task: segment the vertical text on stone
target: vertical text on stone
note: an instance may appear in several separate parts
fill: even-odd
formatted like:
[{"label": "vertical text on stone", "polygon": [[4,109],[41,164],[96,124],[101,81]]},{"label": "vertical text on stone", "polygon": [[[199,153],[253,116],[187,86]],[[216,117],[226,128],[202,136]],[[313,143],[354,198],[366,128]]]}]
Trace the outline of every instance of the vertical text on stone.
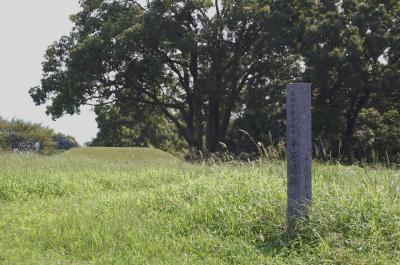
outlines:
[{"label": "vertical text on stone", "polygon": [[308,213],[308,208],[311,202],[312,196],[312,177],[311,173],[312,163],[312,146],[311,123],[311,85],[304,83],[287,84],[286,93],[287,125],[286,145],[288,160],[287,195],[288,195],[288,224],[290,225],[296,217],[306,217]]}]

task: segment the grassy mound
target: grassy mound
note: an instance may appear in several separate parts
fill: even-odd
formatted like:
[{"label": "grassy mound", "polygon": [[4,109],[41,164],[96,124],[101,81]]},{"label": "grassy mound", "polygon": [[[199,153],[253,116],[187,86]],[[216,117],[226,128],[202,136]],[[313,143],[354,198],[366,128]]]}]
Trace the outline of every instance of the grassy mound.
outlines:
[{"label": "grassy mound", "polygon": [[313,170],[314,180],[314,203],[311,212],[310,220],[299,223],[295,237],[285,234],[286,184],[286,165],[282,162],[270,162],[261,164],[212,166],[187,164],[160,151],[149,149],[98,149],[86,148],[73,150],[62,155],[51,157],[9,154],[0,156],[0,264],[400,264],[400,171],[386,169],[367,169],[334,165],[316,165]]},{"label": "grassy mound", "polygon": [[89,159],[104,160],[110,162],[127,162],[140,163],[160,161],[167,160],[167,161],[176,160],[173,156],[167,153],[157,149],[151,148],[136,148],[138,147],[127,148],[88,147],[86,148],[76,148],[64,153],[63,155],[69,157],[79,157]]}]

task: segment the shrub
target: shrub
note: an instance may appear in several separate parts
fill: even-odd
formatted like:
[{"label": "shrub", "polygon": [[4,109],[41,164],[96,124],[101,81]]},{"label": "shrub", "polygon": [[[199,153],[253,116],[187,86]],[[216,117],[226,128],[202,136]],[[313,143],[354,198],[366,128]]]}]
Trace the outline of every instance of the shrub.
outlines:
[{"label": "shrub", "polygon": [[0,118],[0,150],[26,152],[32,152],[46,154],[50,154],[58,150],[66,150],[72,147],[79,146],[73,137],[55,133],[52,129],[48,128],[36,123],[26,122],[22,120],[16,119],[9,121]]},{"label": "shrub", "polygon": [[355,134],[357,142],[357,155],[360,157],[364,157],[370,161],[386,160],[388,162],[400,162],[400,114],[399,110],[390,110],[382,113],[375,109],[372,108],[368,109],[364,109],[361,113],[358,127]]},{"label": "shrub", "polygon": [[79,145],[75,138],[72,137],[72,136],[61,134],[63,133],[58,133],[53,136],[53,140],[56,146],[56,149],[61,150],[70,150],[68,149],[79,147]]}]

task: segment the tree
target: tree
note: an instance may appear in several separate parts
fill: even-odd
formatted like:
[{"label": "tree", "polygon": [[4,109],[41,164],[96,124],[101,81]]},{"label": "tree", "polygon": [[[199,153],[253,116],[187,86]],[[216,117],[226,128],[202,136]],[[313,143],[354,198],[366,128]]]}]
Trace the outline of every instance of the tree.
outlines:
[{"label": "tree", "polygon": [[0,150],[14,151],[32,152],[44,154],[51,154],[57,151],[61,151],[69,149],[73,147],[79,147],[79,145],[75,139],[71,136],[67,136],[60,133],[56,133],[51,129],[40,124],[28,122],[19,119],[5,120],[0,117]]},{"label": "tree", "polygon": [[365,109],[376,108],[382,113],[392,109],[398,108],[400,79],[399,69],[400,49],[400,3],[396,0],[367,0],[363,1],[349,0],[336,0],[332,1],[317,1],[303,8],[306,28],[299,50],[303,58],[305,66],[304,79],[313,83],[313,125],[314,135],[331,151],[334,157],[340,156],[342,152],[345,159],[350,162],[361,157],[356,155],[357,138],[355,136],[360,119],[360,115]]},{"label": "tree", "polygon": [[357,157],[368,162],[384,161],[388,163],[396,163],[400,162],[400,109],[394,109],[381,113],[373,108],[368,109],[363,109],[360,114],[358,122],[356,126],[355,135],[356,142],[355,151]]},{"label": "tree", "polygon": [[[400,75],[399,54],[400,6],[398,1],[375,1],[338,0],[334,1],[297,1],[283,1],[291,4],[301,23],[295,23],[291,34],[293,52],[298,55],[301,66],[296,68],[293,63],[286,65],[284,73],[273,75],[278,78],[273,82],[257,82],[246,89],[243,109],[234,123],[235,127],[247,131],[256,141],[271,142],[269,138],[276,142],[283,138],[285,134],[284,96],[281,82],[290,82],[300,80],[312,83],[313,93],[313,126],[314,144],[320,156],[325,152],[327,159],[338,158],[343,161],[364,160],[374,152],[385,158],[385,149],[392,158],[398,150],[397,143],[394,136],[389,136],[388,131],[398,131],[392,126],[387,125],[387,116],[396,121],[393,113],[400,108]],[[254,151],[258,148],[244,135],[237,134],[232,142],[236,152]],[[371,119],[371,108],[376,112],[379,119]],[[292,73],[285,76],[291,69]],[[365,139],[369,135],[371,139]]]},{"label": "tree", "polygon": [[131,102],[120,102],[117,104],[96,107],[95,109],[99,131],[96,138],[92,141],[91,146],[134,147],[146,147],[153,146],[162,150],[177,151],[181,151],[185,148],[185,144],[179,136],[175,128],[167,118],[158,112],[156,106],[144,104],[131,104]]},{"label": "tree", "polygon": [[[243,153],[259,153],[259,149],[254,143],[252,139],[257,142],[261,142],[265,146],[272,146],[284,141],[286,128],[285,88],[287,84],[293,82],[293,80],[301,80],[301,65],[297,62],[286,59],[277,66],[270,65],[271,68],[276,70],[276,72],[267,76],[261,74],[256,76],[249,80],[249,85],[243,93],[243,100],[241,112],[236,113],[236,117],[232,125],[232,129],[228,136],[228,144],[229,150],[235,154],[239,155]],[[270,79],[273,75],[274,79]]]},{"label": "tree", "polygon": [[0,118],[0,149],[10,151],[14,150],[30,152],[37,152],[45,154],[49,154],[53,152],[55,147],[52,138],[55,132],[49,128],[41,126],[43,125],[22,121],[23,120],[14,119],[10,121],[4,120]]},{"label": "tree", "polygon": [[53,136],[53,140],[55,144],[56,149],[61,150],[68,150],[72,148],[76,148],[80,146],[79,144],[74,137],[60,133],[58,133]]},{"label": "tree", "polygon": [[84,104],[104,105],[126,101],[136,104],[140,103],[157,106],[160,112],[176,126],[178,132],[193,149],[212,152],[218,150],[218,143],[225,140],[235,114],[240,112],[243,102],[243,94],[253,78],[263,76],[273,81],[276,70],[287,61],[295,61],[288,44],[292,38],[292,29],[298,21],[296,12],[284,1],[262,0],[234,0],[218,1],[196,0],[190,1],[168,0],[152,0],[144,7],[136,1],[128,0],[80,0],[82,10],[71,18],[76,25],[69,36],[64,36],[47,50],[43,67],[43,78],[40,86],[31,89],[30,94],[36,104],[50,103],[46,111],[56,119],[66,113],[72,114],[79,113],[79,107]]}]

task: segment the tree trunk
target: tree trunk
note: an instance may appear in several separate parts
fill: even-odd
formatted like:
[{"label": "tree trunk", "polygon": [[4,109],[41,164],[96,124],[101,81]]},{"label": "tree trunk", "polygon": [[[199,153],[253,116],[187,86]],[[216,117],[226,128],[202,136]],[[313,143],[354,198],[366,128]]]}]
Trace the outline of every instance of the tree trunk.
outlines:
[{"label": "tree trunk", "polygon": [[346,114],[346,128],[343,137],[343,149],[345,158],[345,162],[350,163],[354,162],[355,156],[355,142],[354,133],[357,120],[360,112],[367,102],[369,98],[370,93],[368,90],[360,97],[356,96],[353,98],[349,108]]},{"label": "tree trunk", "polygon": [[218,101],[213,99],[211,99],[209,103],[208,117],[207,128],[207,133],[206,137],[207,143],[207,151],[213,153],[217,151],[218,144],[219,140],[219,129],[220,131],[219,124],[220,117],[219,110],[220,106]]}]

